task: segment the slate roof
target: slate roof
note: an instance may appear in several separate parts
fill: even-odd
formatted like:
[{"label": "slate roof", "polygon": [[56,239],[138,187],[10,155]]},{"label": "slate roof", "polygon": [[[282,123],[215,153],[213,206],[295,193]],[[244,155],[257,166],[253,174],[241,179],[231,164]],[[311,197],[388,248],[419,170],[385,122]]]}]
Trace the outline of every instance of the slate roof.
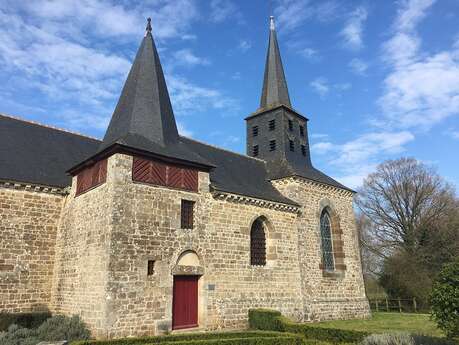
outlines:
[{"label": "slate roof", "polygon": [[[71,185],[71,178],[66,172],[69,168],[97,152],[102,141],[95,139],[0,114],[0,180],[15,181],[57,187],[65,187]],[[185,137],[179,137],[180,144],[195,152],[211,164],[217,167],[210,172],[211,186],[217,190],[232,193],[278,202],[296,205],[294,202],[283,196],[276,190],[266,178],[266,167],[264,161],[217,148]]]},{"label": "slate roof", "polygon": [[282,104],[291,108],[291,104],[286,80],[279,48],[277,38],[277,36],[274,24],[274,19],[271,15],[270,20],[270,28],[268,49],[266,59],[263,85],[260,103],[260,109],[265,109],[273,106]]},{"label": "slate roof", "polygon": [[23,182],[56,187],[64,187],[71,184],[71,177],[66,174],[66,170],[95,152],[100,144],[99,140],[30,122],[0,114],[0,180]]}]

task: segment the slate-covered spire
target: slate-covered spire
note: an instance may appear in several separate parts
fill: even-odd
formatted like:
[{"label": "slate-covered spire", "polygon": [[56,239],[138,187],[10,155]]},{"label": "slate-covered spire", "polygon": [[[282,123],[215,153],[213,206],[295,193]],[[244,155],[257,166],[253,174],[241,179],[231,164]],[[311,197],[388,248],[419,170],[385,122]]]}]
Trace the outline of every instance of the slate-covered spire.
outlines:
[{"label": "slate-covered spire", "polygon": [[136,146],[136,143],[148,141],[161,146],[178,142],[179,136],[161,64],[152,34],[151,19],[148,19],[145,35],[136,56],[126,81],[102,143],[101,150],[116,142],[121,142],[127,146]]},{"label": "slate-covered spire", "polygon": [[263,109],[278,105],[284,105],[291,107],[289,95],[282,62],[280,54],[274,22],[274,17],[270,16],[270,27],[269,42],[265,68],[264,79],[261,99],[260,104],[260,108]]}]

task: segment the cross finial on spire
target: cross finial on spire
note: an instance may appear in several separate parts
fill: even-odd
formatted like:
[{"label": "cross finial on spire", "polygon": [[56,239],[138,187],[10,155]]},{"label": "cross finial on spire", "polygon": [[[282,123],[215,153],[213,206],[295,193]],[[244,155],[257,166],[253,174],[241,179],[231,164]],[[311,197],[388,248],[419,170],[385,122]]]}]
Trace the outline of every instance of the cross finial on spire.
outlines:
[{"label": "cross finial on spire", "polygon": [[152,29],[151,23],[151,19],[150,17],[148,18],[147,19],[146,34],[151,33]]},{"label": "cross finial on spire", "polygon": [[275,30],[274,17],[275,16],[270,16],[270,30]]}]

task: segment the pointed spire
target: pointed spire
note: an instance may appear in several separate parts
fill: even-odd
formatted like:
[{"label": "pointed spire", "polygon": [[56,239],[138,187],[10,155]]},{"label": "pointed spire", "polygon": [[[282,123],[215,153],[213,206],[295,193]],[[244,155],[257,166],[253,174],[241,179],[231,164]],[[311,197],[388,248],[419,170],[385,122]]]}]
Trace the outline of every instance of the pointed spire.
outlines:
[{"label": "pointed spire", "polygon": [[270,25],[269,42],[265,68],[264,79],[261,99],[260,104],[260,108],[270,108],[271,106],[283,104],[291,108],[291,105],[286,81],[278,44],[274,21],[274,17],[270,15]]},{"label": "pointed spire", "polygon": [[173,112],[161,64],[151,31],[151,19],[148,18],[145,35],[136,56],[126,81],[102,143],[101,150],[116,142],[121,142],[126,145],[135,147],[137,142],[146,140],[163,146],[169,143],[177,142],[179,137]]}]

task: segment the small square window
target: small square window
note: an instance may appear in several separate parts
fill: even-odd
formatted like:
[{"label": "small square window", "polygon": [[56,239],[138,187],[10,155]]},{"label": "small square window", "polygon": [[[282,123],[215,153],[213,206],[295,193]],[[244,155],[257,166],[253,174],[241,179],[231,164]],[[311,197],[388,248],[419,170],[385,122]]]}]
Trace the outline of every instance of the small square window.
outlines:
[{"label": "small square window", "polygon": [[271,131],[275,130],[275,120],[273,119],[274,120],[270,120],[269,123],[269,130]]},{"label": "small square window", "polygon": [[252,126],[252,133],[253,137],[259,136],[258,135],[258,126],[254,126],[253,128]]},{"label": "small square window", "polygon": [[294,130],[293,129],[293,121],[292,120],[288,120],[288,126],[290,131]]},{"label": "small square window", "polygon": [[306,156],[306,146],[305,145],[301,145],[301,151],[303,156]]},{"label": "small square window", "polygon": [[252,152],[254,157],[258,156],[259,152],[259,147],[258,145],[254,145],[253,148],[253,152]]},{"label": "small square window", "polygon": [[300,125],[299,127],[300,131],[300,134],[303,138],[304,136],[304,126]]},{"label": "small square window", "polygon": [[150,276],[154,274],[155,270],[155,261],[153,260],[148,260],[147,265],[147,275]]},{"label": "small square window", "polygon": [[183,200],[181,202],[181,228],[184,229],[193,229],[193,215],[195,201]]},{"label": "small square window", "polygon": [[269,147],[270,151],[275,151],[276,149],[276,140],[271,140],[269,143]]},{"label": "small square window", "polygon": [[290,151],[294,152],[294,142],[293,140],[289,140],[289,147]]}]

